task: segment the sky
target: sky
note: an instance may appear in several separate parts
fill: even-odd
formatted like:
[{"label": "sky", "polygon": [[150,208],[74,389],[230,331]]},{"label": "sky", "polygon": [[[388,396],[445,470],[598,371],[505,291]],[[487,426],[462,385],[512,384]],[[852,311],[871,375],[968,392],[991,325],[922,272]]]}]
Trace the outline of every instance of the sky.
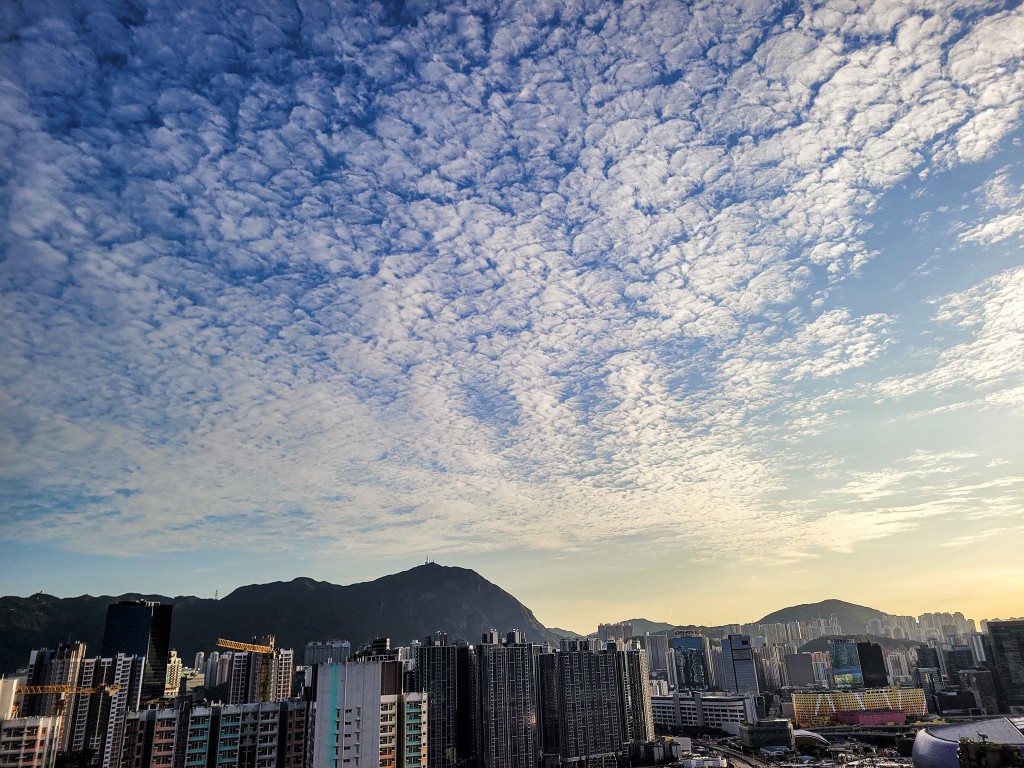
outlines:
[{"label": "sky", "polygon": [[241,585],[305,576],[344,584],[370,580],[426,561],[475,569],[522,600],[544,624],[582,631],[625,617],[702,624],[752,621],[780,607],[834,597],[901,614],[957,609],[976,619],[1024,615],[1024,13],[1016,1],[424,2],[36,0],[0,6],[0,593],[223,595]]}]

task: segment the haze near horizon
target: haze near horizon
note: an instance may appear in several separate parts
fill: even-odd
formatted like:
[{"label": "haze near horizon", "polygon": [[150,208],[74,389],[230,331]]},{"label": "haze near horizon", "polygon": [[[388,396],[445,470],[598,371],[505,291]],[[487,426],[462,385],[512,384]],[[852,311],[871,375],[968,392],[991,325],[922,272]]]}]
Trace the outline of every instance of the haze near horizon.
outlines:
[{"label": "haze near horizon", "polygon": [[1017,2],[465,3],[153,3],[57,0],[1,10],[0,129],[3,224],[0,230],[0,575],[8,592],[223,592],[242,584],[304,575],[342,583],[371,579],[433,557],[479,570],[527,604],[546,625],[576,626],[634,616],[712,624],[765,614],[757,609],[838,597],[898,614],[957,609],[976,619],[1019,614],[1024,603],[1024,214],[1022,6]]}]

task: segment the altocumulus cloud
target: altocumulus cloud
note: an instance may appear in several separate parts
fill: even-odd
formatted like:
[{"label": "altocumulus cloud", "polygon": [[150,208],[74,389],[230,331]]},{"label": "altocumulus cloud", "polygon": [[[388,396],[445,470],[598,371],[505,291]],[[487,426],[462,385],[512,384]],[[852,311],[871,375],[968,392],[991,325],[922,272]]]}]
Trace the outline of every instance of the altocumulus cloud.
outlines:
[{"label": "altocumulus cloud", "polygon": [[[508,548],[586,549],[626,534],[702,556],[790,557],[910,530],[925,518],[970,512],[997,532],[1020,507],[1019,447],[1007,439],[935,450],[939,460],[923,463],[912,424],[965,410],[1019,426],[1023,394],[1021,225],[1020,139],[1024,13],[1001,2],[741,3],[239,3],[54,2],[4,6],[0,106],[3,229],[0,427],[5,535],[108,553],[148,541],[153,548],[296,545],[394,554]],[[899,221],[892,196],[956,183],[974,173],[960,209],[945,208],[946,282],[912,276],[929,253],[891,254],[868,236]],[[883,407],[888,454],[835,438]],[[964,276],[952,263],[967,254],[982,266]],[[929,315],[923,342],[910,315]]]}]

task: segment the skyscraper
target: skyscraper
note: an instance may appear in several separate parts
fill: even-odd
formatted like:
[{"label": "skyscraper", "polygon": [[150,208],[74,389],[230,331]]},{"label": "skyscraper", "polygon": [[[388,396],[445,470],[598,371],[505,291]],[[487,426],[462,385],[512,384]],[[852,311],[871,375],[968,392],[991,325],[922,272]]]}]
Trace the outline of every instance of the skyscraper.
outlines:
[{"label": "skyscraper", "polygon": [[465,751],[458,742],[459,715],[470,717],[470,711],[459,712],[457,647],[448,643],[446,633],[439,632],[428,638],[416,649],[416,671],[419,682],[419,690],[427,695],[429,703],[428,716],[429,741],[427,768],[453,768]]},{"label": "skyscraper", "polygon": [[1010,706],[1024,706],[1024,619],[1010,621],[989,621],[988,626],[991,647],[992,661],[994,665],[998,684],[1003,698],[1002,706],[1006,712]]},{"label": "skyscraper", "polygon": [[677,690],[708,691],[713,687],[711,674],[710,653],[710,646],[708,638],[693,634],[671,638],[669,644],[675,671]]},{"label": "skyscraper", "polygon": [[841,638],[829,639],[829,653],[835,687],[864,687],[864,677],[860,662],[856,640]]},{"label": "skyscraper", "polygon": [[173,606],[151,601],[139,600],[135,601],[122,601],[108,606],[100,657],[113,658],[120,654],[131,656],[146,657],[142,682],[141,701],[162,698],[165,687]]},{"label": "skyscraper", "polygon": [[885,661],[881,646],[871,642],[857,642],[857,652],[863,678],[863,685],[869,688],[884,687],[889,684]]},{"label": "skyscraper", "polygon": [[497,633],[492,630],[484,635],[483,643],[478,647],[480,683],[480,718],[481,756],[483,768],[534,768],[540,753],[538,672],[537,663],[538,647],[521,641],[521,633],[511,632],[505,644],[494,643]]},{"label": "skyscraper", "polygon": [[722,682],[722,687],[729,692],[759,694],[754,655],[749,635],[743,634],[731,634],[722,640],[722,659],[724,678]]}]

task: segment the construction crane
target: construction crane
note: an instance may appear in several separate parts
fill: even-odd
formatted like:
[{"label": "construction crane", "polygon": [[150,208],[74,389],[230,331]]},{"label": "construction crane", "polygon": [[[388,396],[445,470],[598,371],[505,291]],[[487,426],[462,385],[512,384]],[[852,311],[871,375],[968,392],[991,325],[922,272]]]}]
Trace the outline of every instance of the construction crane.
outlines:
[{"label": "construction crane", "polygon": [[80,695],[100,693],[104,693],[112,695],[120,690],[121,685],[104,685],[88,688],[76,688],[66,685],[41,685],[37,686],[23,686],[18,688],[17,692],[24,695],[48,695],[52,694],[75,695]]},{"label": "construction crane", "polygon": [[269,703],[271,696],[271,687],[272,671],[275,666],[275,662],[279,655],[280,649],[274,647],[274,636],[265,637],[267,644],[245,643],[221,638],[217,639],[216,646],[224,649],[252,654],[258,657],[259,671],[259,685],[260,701]]},{"label": "construction crane", "polygon": [[[67,685],[46,685],[22,686],[17,689],[17,694],[22,697],[30,695],[56,695],[61,697],[54,702],[54,715],[62,716],[67,700],[67,696],[101,694],[112,696],[120,690],[122,686],[115,684],[102,684],[98,686],[86,688],[77,688]],[[17,707],[15,707],[15,715],[17,715]],[[63,725],[63,716],[60,721]],[[23,697],[20,703],[24,703]]]}]

